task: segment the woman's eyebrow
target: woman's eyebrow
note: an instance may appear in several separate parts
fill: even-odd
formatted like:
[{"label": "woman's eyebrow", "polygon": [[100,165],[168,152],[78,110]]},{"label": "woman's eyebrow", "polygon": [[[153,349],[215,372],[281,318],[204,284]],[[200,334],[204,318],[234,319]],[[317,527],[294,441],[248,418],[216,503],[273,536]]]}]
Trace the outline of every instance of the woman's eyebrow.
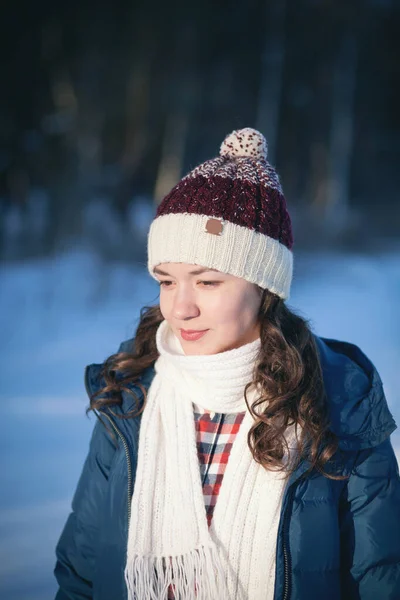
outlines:
[{"label": "woman's eyebrow", "polygon": [[[191,275],[199,275],[206,272],[218,272],[218,270],[209,268],[199,268],[188,273]],[[156,274],[167,276],[170,276],[170,274],[162,270],[157,267],[154,267],[153,272]]]}]

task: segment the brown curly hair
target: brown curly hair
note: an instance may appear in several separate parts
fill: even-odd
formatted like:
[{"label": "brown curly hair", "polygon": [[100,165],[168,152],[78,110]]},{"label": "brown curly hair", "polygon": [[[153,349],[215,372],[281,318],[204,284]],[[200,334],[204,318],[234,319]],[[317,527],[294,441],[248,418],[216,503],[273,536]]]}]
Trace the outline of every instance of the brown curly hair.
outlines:
[{"label": "brown curly hair", "polygon": [[[254,459],[267,469],[283,470],[290,474],[304,457],[310,462],[307,473],[314,469],[331,479],[344,479],[337,469],[326,471],[327,464],[338,451],[338,439],[329,429],[329,418],[321,368],[315,340],[308,322],[288,308],[283,300],[267,290],[263,290],[259,314],[261,345],[259,357],[254,372],[254,380],[245,387],[245,398],[247,406],[255,420],[248,434],[248,444]],[[102,373],[106,385],[90,399],[90,410],[120,404],[122,400],[121,391],[135,395],[136,407],[125,415],[114,415],[120,418],[131,418],[141,413],[145,405],[128,385],[135,382],[141,389],[146,399],[146,391],[139,381],[140,376],[145,369],[153,365],[158,357],[155,337],[158,326],[164,320],[159,305],[142,308],[132,351],[114,354],[104,362]],[[296,459],[283,464],[284,452],[290,453],[284,434],[287,426],[295,426],[297,441]],[[255,384],[262,394],[249,406],[247,392]],[[267,408],[262,412],[257,408],[268,400]]]}]

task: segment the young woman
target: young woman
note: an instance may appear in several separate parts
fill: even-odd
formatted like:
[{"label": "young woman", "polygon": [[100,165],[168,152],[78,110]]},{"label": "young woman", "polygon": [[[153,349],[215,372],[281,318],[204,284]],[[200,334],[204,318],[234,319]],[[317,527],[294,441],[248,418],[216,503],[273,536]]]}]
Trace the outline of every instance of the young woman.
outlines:
[{"label": "young woman", "polygon": [[316,337],[306,322],[286,307],[292,276],[292,228],[278,176],[267,160],[266,139],[256,130],[246,129],[230,133],[221,146],[220,156],[202,164],[180,181],[162,201],[148,236],[148,271],[160,283],[160,305],[143,309],[135,338],[126,342],[102,365],[90,365],[86,370],[86,384],[92,408],[97,416],[89,451],[73,501],[73,507],[57,547],[58,600],[155,600],[171,598],[178,600],[392,600],[400,599],[400,481],[390,436],[396,426],[389,411],[377,371],[365,355],[353,344]]}]

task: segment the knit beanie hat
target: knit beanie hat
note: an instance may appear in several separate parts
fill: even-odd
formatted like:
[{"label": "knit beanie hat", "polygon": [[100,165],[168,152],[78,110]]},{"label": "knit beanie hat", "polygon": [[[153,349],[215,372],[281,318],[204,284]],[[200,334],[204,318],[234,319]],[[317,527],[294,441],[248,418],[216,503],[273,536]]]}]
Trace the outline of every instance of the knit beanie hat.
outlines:
[{"label": "knit beanie hat", "polygon": [[171,262],[194,264],[218,270],[248,280],[286,300],[289,296],[293,269],[293,242],[291,222],[277,173],[267,160],[267,143],[262,133],[250,128],[234,131],[226,137],[220,148],[220,155],[201,164],[180,180],[161,202],[150,228],[148,238],[148,270],[155,279],[153,268],[159,264]]}]

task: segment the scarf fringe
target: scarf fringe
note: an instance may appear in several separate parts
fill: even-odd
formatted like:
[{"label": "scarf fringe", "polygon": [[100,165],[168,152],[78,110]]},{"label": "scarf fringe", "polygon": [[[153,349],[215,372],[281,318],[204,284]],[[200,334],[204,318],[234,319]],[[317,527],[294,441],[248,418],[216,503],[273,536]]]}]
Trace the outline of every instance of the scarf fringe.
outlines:
[{"label": "scarf fringe", "polygon": [[227,600],[229,596],[218,552],[215,546],[201,546],[185,554],[172,557],[141,556],[137,555],[128,560],[125,570],[125,578],[128,590],[128,600],[167,600],[169,586],[173,586],[175,600]]}]

